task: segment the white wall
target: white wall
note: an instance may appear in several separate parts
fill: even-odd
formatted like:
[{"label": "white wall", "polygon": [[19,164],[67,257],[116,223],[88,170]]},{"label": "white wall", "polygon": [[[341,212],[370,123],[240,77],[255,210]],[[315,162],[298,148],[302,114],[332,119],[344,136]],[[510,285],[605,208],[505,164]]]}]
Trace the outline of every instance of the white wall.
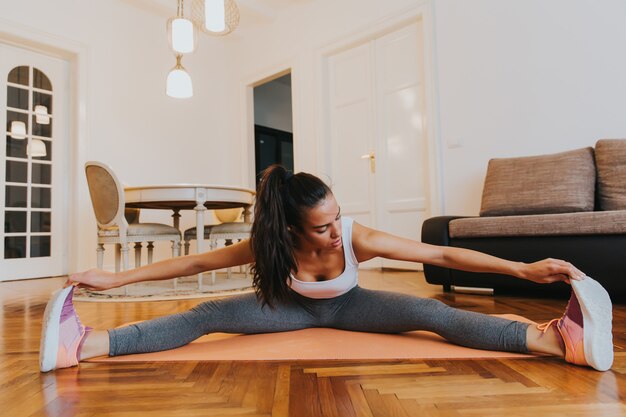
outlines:
[{"label": "white wall", "polygon": [[[224,121],[224,98],[229,96],[230,74],[233,63],[228,41],[205,37],[199,44],[199,52],[182,60],[192,77],[194,84],[194,98],[178,100],[165,96],[165,77],[176,62],[168,47],[165,26],[166,19],[118,1],[39,0],[11,1],[1,0],[0,5],[0,29],[20,27],[54,41],[61,39],[84,45],[87,53],[87,82],[85,114],[88,129],[78,139],[86,149],[84,160],[94,159],[111,164],[121,180],[128,184],[150,184],[184,182],[241,184],[241,170],[238,165],[239,141],[227,135]],[[71,240],[69,249],[78,261],[69,268],[73,271],[95,265],[95,223],[85,181],[82,177],[78,189],[80,218],[71,220],[79,223],[80,241]],[[144,212],[142,220],[172,223],[169,212]],[[182,226],[194,224],[193,215],[185,213]],[[105,263],[111,263],[113,258],[108,256]],[[76,161],[81,166],[86,161]]]},{"label": "white wall", "polygon": [[[619,0],[590,1],[586,0],[521,0],[504,2],[496,0],[436,0],[436,44],[443,157],[445,208],[449,214],[477,214],[488,158],[550,153],[592,145],[600,138],[626,138],[626,2]],[[449,148],[456,140],[462,145],[457,148]]]},{"label": "white wall", "polygon": [[[626,67],[626,2],[619,0],[518,0],[503,2],[499,0],[433,0],[433,38],[438,137],[440,142],[443,212],[451,214],[477,215],[487,162],[490,158],[548,153],[592,145],[600,138],[626,138],[626,83],[624,76]],[[413,6],[425,3],[418,0],[351,0],[335,1],[319,0],[294,7],[265,27],[260,27],[240,41],[241,83],[254,79],[254,74],[265,76],[271,68],[293,67],[292,82],[294,97],[294,140],[296,148],[296,170],[316,172],[317,166],[316,142],[323,135],[318,122],[319,102],[316,98],[322,83],[316,77],[320,49],[347,39],[354,39],[389,20],[397,19]]]}]

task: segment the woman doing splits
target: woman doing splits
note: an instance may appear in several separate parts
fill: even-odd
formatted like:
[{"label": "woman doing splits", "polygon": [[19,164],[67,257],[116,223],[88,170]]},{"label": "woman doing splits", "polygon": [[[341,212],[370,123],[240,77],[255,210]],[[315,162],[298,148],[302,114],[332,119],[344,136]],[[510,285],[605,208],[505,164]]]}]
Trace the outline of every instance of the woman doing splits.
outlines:
[{"label": "woman doing splits", "polygon": [[[288,331],[314,327],[324,327],[363,332],[396,333],[423,330],[437,333],[452,343],[473,348],[517,352],[535,352],[563,357],[565,361],[603,371],[612,367],[611,299],[602,287],[571,264],[562,260],[548,259],[532,263],[513,262],[467,249],[435,246],[399,237],[366,227],[341,214],[340,207],[329,187],[317,177],[306,173],[292,174],[279,165],[273,165],[264,171],[256,201],[251,238],[234,245],[200,254],[175,258],[118,273],[94,269],[71,275],[63,288],[54,293],[46,308],[40,352],[41,372],[78,365],[81,360],[104,355],[114,356],[168,350],[185,345],[205,334],[216,332],[250,334]],[[358,264],[376,257],[415,262],[469,271],[505,274],[540,283],[564,281],[572,285],[572,295],[563,316],[539,326],[452,308],[438,300],[391,292],[369,290],[358,286]],[[109,330],[94,330],[81,324],[72,304],[73,288],[104,290],[142,281],[163,280],[252,263],[254,292],[201,303],[188,311]]]}]

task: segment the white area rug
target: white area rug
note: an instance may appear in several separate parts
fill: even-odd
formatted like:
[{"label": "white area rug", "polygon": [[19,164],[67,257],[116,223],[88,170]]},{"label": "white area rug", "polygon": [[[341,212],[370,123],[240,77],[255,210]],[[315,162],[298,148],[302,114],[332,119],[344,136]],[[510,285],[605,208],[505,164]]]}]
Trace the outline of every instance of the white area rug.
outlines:
[{"label": "white area rug", "polygon": [[90,291],[83,289],[77,289],[74,293],[74,301],[119,302],[156,301],[214,297],[253,292],[251,275],[247,280],[245,274],[233,272],[229,280],[225,272],[218,272],[216,276],[215,284],[211,283],[211,273],[203,275],[202,287],[198,289],[198,280],[197,276],[178,278],[175,289],[173,280],[161,281],[151,281],[128,285],[128,295],[125,291],[125,287],[117,288],[104,291]]}]

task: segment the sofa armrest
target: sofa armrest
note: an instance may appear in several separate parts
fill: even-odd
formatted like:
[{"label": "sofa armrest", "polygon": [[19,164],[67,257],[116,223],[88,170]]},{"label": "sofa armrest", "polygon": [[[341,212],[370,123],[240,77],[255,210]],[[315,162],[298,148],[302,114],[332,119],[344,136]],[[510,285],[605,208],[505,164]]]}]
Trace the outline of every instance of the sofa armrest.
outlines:
[{"label": "sofa armrest", "polygon": [[[467,217],[465,216],[439,216],[427,219],[422,226],[422,232],[421,241],[425,243],[441,246],[450,246],[449,229],[449,223],[453,220]],[[426,264],[424,264],[424,273],[427,282],[436,285],[443,285],[445,291],[450,291],[452,283],[452,279],[450,269]]]}]

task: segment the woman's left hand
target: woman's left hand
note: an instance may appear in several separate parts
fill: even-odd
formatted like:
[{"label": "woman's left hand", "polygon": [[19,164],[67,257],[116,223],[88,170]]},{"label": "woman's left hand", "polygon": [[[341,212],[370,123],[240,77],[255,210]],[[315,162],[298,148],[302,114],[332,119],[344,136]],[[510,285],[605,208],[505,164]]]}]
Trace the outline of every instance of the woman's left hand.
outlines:
[{"label": "woman's left hand", "polygon": [[524,265],[522,278],[539,283],[549,283],[561,281],[569,283],[571,279],[578,280],[582,280],[587,276],[585,274],[570,263],[562,260],[549,258],[540,261]]}]

